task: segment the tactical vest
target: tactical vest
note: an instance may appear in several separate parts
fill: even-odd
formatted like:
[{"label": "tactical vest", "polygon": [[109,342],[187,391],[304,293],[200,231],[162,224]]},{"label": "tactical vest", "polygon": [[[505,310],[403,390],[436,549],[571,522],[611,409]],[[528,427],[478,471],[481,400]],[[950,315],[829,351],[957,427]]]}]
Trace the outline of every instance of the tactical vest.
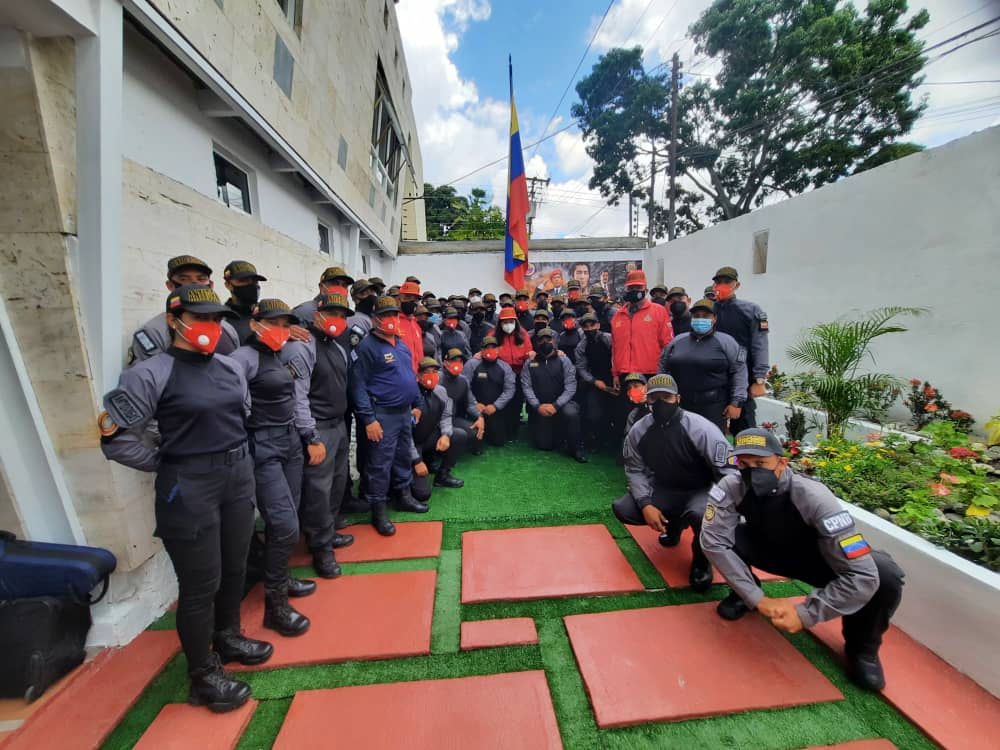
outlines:
[{"label": "tactical vest", "polygon": [[608,346],[598,338],[593,341],[588,340],[585,348],[588,368],[590,372],[596,380],[601,380],[608,384],[612,382],[612,353],[610,347]]},{"label": "tactical vest", "polygon": [[347,361],[335,343],[326,337],[315,328],[311,331],[315,339],[316,361],[312,374],[309,395],[310,406],[313,417],[318,420],[328,420],[342,418],[347,409],[347,390],[348,368]]},{"label": "tactical vest", "polygon": [[565,388],[564,372],[562,363],[557,355],[546,359],[537,358],[526,364],[529,369],[529,374],[534,392],[537,399],[541,404],[553,404],[562,394]]},{"label": "tactical vest", "polygon": [[422,394],[426,403],[425,408],[418,423],[413,426],[413,440],[418,449],[434,434],[438,427],[444,408],[444,404],[434,391],[428,391],[421,388]]},{"label": "tactical vest", "polygon": [[818,549],[818,534],[815,528],[806,523],[792,501],[790,491],[760,498],[749,488],[737,508],[747,521],[745,528],[754,550],[755,563],[773,573],[791,575],[793,571],[811,570],[830,571],[829,565],[823,560]]},{"label": "tactical vest", "polygon": [[471,380],[471,390],[477,402],[489,405],[493,404],[502,395],[504,388],[505,373],[500,365],[496,362],[491,363],[483,361],[476,369]]},{"label": "tactical vest", "polygon": [[294,396],[294,379],[290,370],[278,360],[277,355],[269,349],[254,346],[258,353],[259,364],[257,372],[253,379],[248,382],[252,403],[250,417],[247,425],[250,430],[288,425],[293,419],[295,401]]},{"label": "tactical vest", "polygon": [[683,413],[680,409],[669,424],[662,427],[654,422],[640,440],[638,448],[644,464],[653,472],[658,483],[669,490],[690,491],[707,488],[715,482],[712,468],[694,445],[682,423]]}]

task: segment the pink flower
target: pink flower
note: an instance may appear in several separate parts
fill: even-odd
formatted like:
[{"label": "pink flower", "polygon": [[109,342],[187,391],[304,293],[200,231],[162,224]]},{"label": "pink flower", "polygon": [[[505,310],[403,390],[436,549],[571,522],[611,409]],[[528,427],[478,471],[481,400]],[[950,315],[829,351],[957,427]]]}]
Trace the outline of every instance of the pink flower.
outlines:
[{"label": "pink flower", "polygon": [[951,457],[959,459],[964,458],[977,458],[980,456],[976,452],[961,446],[954,447],[949,450],[949,454]]},{"label": "pink flower", "polygon": [[910,384],[915,387],[920,386],[922,382],[918,379],[910,379]]},{"label": "pink flower", "polygon": [[933,496],[947,496],[951,494],[951,489],[941,483],[931,483],[930,488]]},{"label": "pink flower", "polygon": [[924,410],[927,412],[935,412],[939,409],[937,405],[933,403],[930,403],[925,405]]},{"label": "pink flower", "polygon": [[957,476],[952,475],[942,472],[940,475],[940,479],[944,482],[952,484],[958,484],[961,482]]}]

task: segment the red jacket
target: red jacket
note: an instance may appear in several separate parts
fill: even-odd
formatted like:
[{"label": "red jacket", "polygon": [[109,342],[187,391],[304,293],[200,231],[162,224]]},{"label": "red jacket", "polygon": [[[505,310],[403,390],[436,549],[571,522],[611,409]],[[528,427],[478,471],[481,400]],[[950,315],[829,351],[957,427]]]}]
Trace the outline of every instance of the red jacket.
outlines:
[{"label": "red jacket", "polygon": [[645,299],[635,314],[630,313],[628,304],[623,304],[616,312],[611,321],[612,333],[612,370],[614,375],[622,376],[632,372],[648,375],[657,373],[660,353],[674,337],[668,311],[665,307],[653,303]]},{"label": "red jacket", "polygon": [[398,335],[410,351],[412,360],[412,367],[415,374],[419,371],[419,362],[423,357],[423,333],[418,321],[412,316],[407,316],[401,313],[399,316],[399,323],[400,331]]},{"label": "red jacket", "polygon": [[[514,334],[505,336],[504,342],[498,347],[499,354],[499,358],[508,364],[513,370],[515,374],[519,376],[521,370],[529,355],[533,350],[531,339],[527,332],[522,329],[523,342],[520,346],[516,342]],[[487,335],[492,336],[496,336],[496,329],[492,329]]]}]

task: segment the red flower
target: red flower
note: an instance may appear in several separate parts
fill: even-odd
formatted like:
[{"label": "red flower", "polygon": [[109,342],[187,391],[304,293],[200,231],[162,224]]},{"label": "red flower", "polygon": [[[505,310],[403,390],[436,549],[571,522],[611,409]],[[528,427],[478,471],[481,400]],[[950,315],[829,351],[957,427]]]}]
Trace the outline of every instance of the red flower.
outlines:
[{"label": "red flower", "polygon": [[921,385],[921,381],[918,379],[912,379],[911,378],[910,383],[912,386],[917,387]]},{"label": "red flower", "polygon": [[966,458],[977,458],[980,456],[974,451],[962,446],[958,446],[950,449],[948,454],[952,457],[957,459]]},{"label": "red flower", "polygon": [[939,483],[933,483],[929,485],[933,496],[947,496],[951,494],[951,490],[943,484]]},{"label": "red flower", "polygon": [[935,403],[930,403],[925,405],[924,410],[927,412],[932,412],[932,413],[937,411],[939,407]]},{"label": "red flower", "polygon": [[923,394],[927,399],[934,398],[937,394],[937,390],[927,384],[923,390]]},{"label": "red flower", "polygon": [[951,484],[956,484],[960,483],[959,477],[942,472],[941,471],[940,475],[941,481]]},{"label": "red flower", "polygon": [[949,413],[949,417],[956,420],[961,419],[965,419],[971,417],[971,414],[965,411],[961,410],[954,410]]}]

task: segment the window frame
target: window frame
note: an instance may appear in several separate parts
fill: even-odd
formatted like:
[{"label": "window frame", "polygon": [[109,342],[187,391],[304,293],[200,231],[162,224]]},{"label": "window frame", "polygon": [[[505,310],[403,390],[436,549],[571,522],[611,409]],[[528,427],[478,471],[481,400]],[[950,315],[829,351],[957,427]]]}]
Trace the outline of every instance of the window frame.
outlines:
[{"label": "window frame", "polygon": [[[256,195],[256,179],[254,171],[242,160],[217,143],[213,143],[213,163],[215,176],[216,200],[222,205],[244,215],[256,217],[259,207]],[[228,190],[224,196],[222,192],[223,185],[220,183],[219,160],[243,175],[246,183],[246,190],[244,191],[245,207],[231,205]],[[237,183],[230,181],[226,183],[239,188]]]},{"label": "window frame", "polygon": [[399,192],[398,188],[399,176],[405,163],[404,144],[401,134],[401,129],[382,66],[379,63],[376,78],[376,91],[373,106],[372,129],[370,151],[370,166],[374,180],[379,189],[383,191],[395,209]]},{"label": "window frame", "polygon": [[[318,241],[319,253],[328,257],[333,258],[334,244],[332,228],[325,222],[317,218]],[[324,233],[326,237],[326,248],[323,247]]]}]

